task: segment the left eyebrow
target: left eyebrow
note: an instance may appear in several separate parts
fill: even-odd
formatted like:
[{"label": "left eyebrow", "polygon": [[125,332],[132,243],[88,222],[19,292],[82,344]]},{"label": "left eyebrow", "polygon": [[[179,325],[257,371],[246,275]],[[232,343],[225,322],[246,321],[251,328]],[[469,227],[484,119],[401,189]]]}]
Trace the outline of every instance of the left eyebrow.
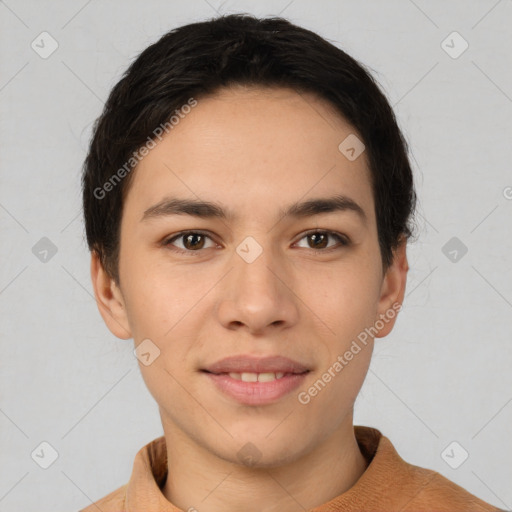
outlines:
[{"label": "left eyebrow", "polygon": [[338,195],[328,198],[319,198],[301,202],[294,203],[287,208],[280,211],[281,216],[289,216],[297,218],[302,218],[327,213],[350,211],[355,212],[365,224],[367,221],[367,217],[363,208],[352,199],[344,195]]},{"label": "left eyebrow", "polygon": [[[177,198],[165,198],[165,199],[145,210],[141,222],[151,218],[163,217],[175,215],[188,215],[201,218],[205,218],[236,219],[237,216],[230,210],[225,210],[220,204],[212,202],[193,199]],[[355,212],[365,224],[368,220],[365,212],[361,206],[352,199],[343,195],[338,195],[327,198],[318,198],[294,203],[283,209],[280,209],[278,216],[280,218],[288,216],[296,218],[304,218],[327,213],[350,211]]]}]

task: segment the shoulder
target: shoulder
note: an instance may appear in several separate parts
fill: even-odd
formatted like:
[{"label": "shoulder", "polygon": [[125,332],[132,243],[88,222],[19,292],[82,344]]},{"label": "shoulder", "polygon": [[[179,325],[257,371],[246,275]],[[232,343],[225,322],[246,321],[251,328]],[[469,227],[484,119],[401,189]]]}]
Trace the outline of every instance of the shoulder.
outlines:
[{"label": "shoulder", "polygon": [[126,492],[128,484],[125,484],[119,488],[97,501],[93,503],[85,508],[80,510],[79,512],[98,512],[99,509],[103,512],[125,512],[125,504]]},{"label": "shoulder", "polygon": [[500,509],[482,500],[447,478],[435,471],[428,469],[408,464],[411,473],[412,479],[416,481],[416,490],[414,495],[412,495],[403,508],[403,512],[418,512],[419,510],[433,512],[500,512]]},{"label": "shoulder", "polygon": [[355,426],[355,433],[361,451],[369,463],[367,470],[349,493],[350,499],[365,504],[360,510],[399,510],[403,512],[502,512],[500,509],[480,499],[435,470],[411,464],[402,458],[390,440],[377,429],[363,426]]}]

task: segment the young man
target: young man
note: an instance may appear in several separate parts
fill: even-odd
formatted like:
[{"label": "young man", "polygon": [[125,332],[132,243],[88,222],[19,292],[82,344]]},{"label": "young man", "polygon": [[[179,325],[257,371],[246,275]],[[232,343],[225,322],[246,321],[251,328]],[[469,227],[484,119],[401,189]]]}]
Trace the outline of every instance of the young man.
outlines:
[{"label": "young man", "polygon": [[379,429],[353,425],[353,405],[368,371],[375,337],[385,337],[392,329],[404,297],[408,267],[406,249],[416,197],[405,143],[388,102],[368,73],[354,59],[313,33],[279,18],[260,20],[250,16],[232,15],[176,28],[144,51],[114,88],[95,128],[83,175],[84,210],[88,243],[92,253],[91,274],[99,310],[109,329],[121,339],[133,339],[143,378],[159,407],[164,434],[138,451],[129,483],[83,510],[146,512],[183,511],[217,512],[382,511],[486,511],[497,510],[435,472],[406,463]]}]

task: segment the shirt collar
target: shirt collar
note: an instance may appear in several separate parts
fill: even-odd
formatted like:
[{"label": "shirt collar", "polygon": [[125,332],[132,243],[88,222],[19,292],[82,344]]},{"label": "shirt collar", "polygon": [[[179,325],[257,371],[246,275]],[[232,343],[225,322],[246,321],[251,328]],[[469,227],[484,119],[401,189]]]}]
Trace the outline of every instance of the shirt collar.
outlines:
[{"label": "shirt collar", "polygon": [[[380,431],[374,428],[355,425],[354,430],[355,436],[362,454],[368,462],[367,469],[350,489],[337,497],[311,510],[310,512],[327,512],[335,510],[351,510],[384,509],[382,500],[383,496],[396,494],[385,490],[404,480],[407,475],[408,466],[398,454],[388,438],[382,435]],[[132,474],[126,489],[125,511],[132,512],[143,510],[147,512],[183,512],[167,500],[161,491],[167,476],[167,455],[165,437],[162,436],[149,443],[138,452],[135,459]]]}]

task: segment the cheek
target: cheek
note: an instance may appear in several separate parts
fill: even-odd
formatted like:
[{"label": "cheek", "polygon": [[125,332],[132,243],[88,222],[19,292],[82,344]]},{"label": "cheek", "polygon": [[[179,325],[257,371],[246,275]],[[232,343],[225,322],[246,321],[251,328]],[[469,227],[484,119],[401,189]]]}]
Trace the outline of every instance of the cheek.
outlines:
[{"label": "cheek", "polygon": [[339,419],[348,409],[352,408],[362,387],[367,374],[371,359],[373,348],[373,342],[370,342],[365,345],[358,343],[358,352],[354,354],[350,349],[348,353],[352,354],[350,361],[346,357],[347,351],[341,354],[343,363],[338,362],[342,365],[343,369],[336,374],[335,368],[331,366],[330,373],[335,375],[328,385],[332,386],[330,393],[325,396],[326,401],[324,405],[327,412],[334,419]]},{"label": "cheek", "polygon": [[330,336],[336,336],[341,343],[356,335],[363,329],[374,322],[377,310],[380,286],[378,281],[379,277],[371,265],[354,265],[335,268],[322,274],[318,273],[309,283],[301,295],[305,297],[305,302],[317,318],[325,323],[325,328],[330,327]]},{"label": "cheek", "polygon": [[[182,298],[187,289],[179,283],[179,278],[166,274],[160,263],[156,259],[157,251],[144,248],[134,240],[126,238],[123,242],[120,259],[120,269],[121,279],[124,283],[123,289],[125,295],[127,310],[132,326],[136,330],[147,329],[151,326],[151,332],[162,334],[163,323],[169,323],[175,315],[179,313]],[[144,336],[148,336],[144,332],[140,332]]]},{"label": "cheek", "polygon": [[168,280],[162,278],[157,272],[148,270],[143,263],[139,264],[132,260],[125,268],[125,280],[124,293],[127,315],[135,340],[146,338],[154,339],[158,343],[177,321],[185,313],[186,299],[186,289]]}]

